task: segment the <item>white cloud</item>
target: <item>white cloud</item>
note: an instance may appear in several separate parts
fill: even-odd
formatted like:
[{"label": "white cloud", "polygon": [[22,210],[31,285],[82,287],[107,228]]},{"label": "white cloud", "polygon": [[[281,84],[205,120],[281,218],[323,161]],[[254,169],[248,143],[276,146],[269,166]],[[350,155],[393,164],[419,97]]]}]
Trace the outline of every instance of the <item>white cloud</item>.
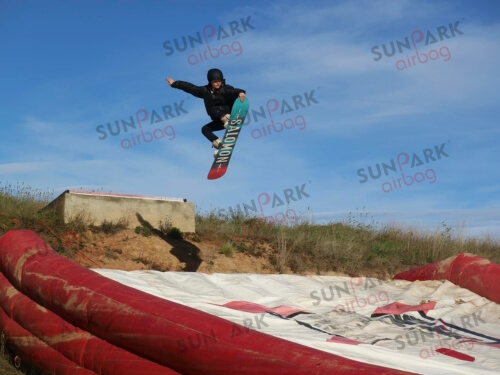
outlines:
[{"label": "white cloud", "polygon": [[7,175],[11,174],[20,173],[33,172],[47,169],[53,166],[53,163],[45,162],[34,161],[32,162],[16,162],[12,163],[0,164],[0,174]]}]

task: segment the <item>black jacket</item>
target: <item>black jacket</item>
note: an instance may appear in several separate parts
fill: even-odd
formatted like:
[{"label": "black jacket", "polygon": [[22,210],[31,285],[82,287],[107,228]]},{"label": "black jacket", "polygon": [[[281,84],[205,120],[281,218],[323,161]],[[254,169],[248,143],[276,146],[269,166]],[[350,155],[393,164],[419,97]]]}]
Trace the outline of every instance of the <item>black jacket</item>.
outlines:
[{"label": "black jacket", "polygon": [[211,118],[213,120],[219,120],[226,114],[230,114],[233,103],[238,97],[241,92],[246,93],[244,90],[236,88],[230,85],[223,84],[217,92],[211,92],[211,85],[201,86],[197,86],[185,81],[174,81],[171,86],[175,88],[180,89],[196,97],[203,99],[207,113]]}]

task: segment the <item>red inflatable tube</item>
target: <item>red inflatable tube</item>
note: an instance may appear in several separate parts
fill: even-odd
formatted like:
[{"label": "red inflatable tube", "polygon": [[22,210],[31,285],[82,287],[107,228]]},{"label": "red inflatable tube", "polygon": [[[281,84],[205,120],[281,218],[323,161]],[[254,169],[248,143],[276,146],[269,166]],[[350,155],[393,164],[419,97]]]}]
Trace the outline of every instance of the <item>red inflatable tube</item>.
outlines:
[{"label": "red inflatable tube", "polygon": [[39,305],[15,289],[0,272],[0,306],[6,314],[25,329],[73,362],[80,366],[91,370],[95,373],[111,375],[133,374],[138,375],[146,374],[151,375],[179,375],[179,373],[118,348],[68,323],[57,315]]},{"label": "red inflatable tube", "polygon": [[498,280],[500,280],[500,265],[499,265],[479,256],[466,253],[461,253],[456,256],[424,266],[400,273],[394,276],[394,279],[399,279],[411,281],[422,280],[447,280],[459,286],[467,289],[496,303],[500,303],[500,290],[498,287]]},{"label": "red inflatable tube", "polygon": [[290,375],[333,374],[405,374],[405,372],[364,363],[334,355],[245,328],[218,317],[144,293],[106,278],[71,261],[58,255],[32,231],[9,231],[0,240],[0,259],[2,270],[11,283],[23,293],[76,326],[117,346],[173,369],[183,374],[257,374],[266,375],[285,374]]},{"label": "red inflatable tube", "polygon": [[6,339],[6,344],[18,355],[25,361],[29,363],[35,368],[44,372],[56,375],[96,375],[96,373],[88,370],[77,365],[55,350],[51,348],[7,316],[3,309],[0,308],[0,329],[5,333]]}]

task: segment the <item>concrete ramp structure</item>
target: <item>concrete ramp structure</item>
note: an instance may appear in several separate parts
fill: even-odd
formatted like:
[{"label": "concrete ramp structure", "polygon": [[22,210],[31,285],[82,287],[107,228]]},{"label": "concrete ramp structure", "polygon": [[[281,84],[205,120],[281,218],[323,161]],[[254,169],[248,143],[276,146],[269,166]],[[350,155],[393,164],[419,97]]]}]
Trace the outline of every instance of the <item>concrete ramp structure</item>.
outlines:
[{"label": "concrete ramp structure", "polygon": [[116,223],[124,218],[128,223],[128,227],[132,229],[147,222],[154,228],[159,228],[160,222],[168,223],[184,232],[191,233],[195,232],[195,221],[194,204],[182,198],[173,198],[127,194],[109,193],[75,190],[66,190],[46,207],[54,210],[63,218],[65,223],[78,216],[84,216],[94,225],[99,225],[105,221]]}]

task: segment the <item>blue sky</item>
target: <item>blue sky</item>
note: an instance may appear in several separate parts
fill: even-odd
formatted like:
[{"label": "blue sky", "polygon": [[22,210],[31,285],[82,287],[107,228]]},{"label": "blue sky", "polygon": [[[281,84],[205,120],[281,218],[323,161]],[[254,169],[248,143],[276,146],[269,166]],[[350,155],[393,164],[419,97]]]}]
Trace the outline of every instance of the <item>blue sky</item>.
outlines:
[{"label": "blue sky", "polygon": [[[500,5],[495,1],[404,1],[396,0],[334,1],[0,1],[0,41],[3,49],[0,61],[0,107],[3,122],[0,155],[0,183],[22,183],[58,194],[68,188],[187,198],[202,212],[215,209],[222,215],[238,205],[256,206],[258,214],[279,215],[287,210],[317,223],[348,219],[350,211],[357,219],[435,231],[444,222],[458,234],[500,237],[499,125]],[[228,84],[247,90],[251,110],[224,178],[214,181],[207,180],[213,150],[199,129],[209,121],[201,100],[166,85],[166,76],[204,86],[208,68],[221,68]],[[136,118],[142,121],[143,131],[156,134],[159,139],[133,146],[130,139],[141,134]],[[116,120],[122,128],[117,136],[109,133],[108,122],[116,134]],[[135,126],[124,127],[122,120]]]}]

